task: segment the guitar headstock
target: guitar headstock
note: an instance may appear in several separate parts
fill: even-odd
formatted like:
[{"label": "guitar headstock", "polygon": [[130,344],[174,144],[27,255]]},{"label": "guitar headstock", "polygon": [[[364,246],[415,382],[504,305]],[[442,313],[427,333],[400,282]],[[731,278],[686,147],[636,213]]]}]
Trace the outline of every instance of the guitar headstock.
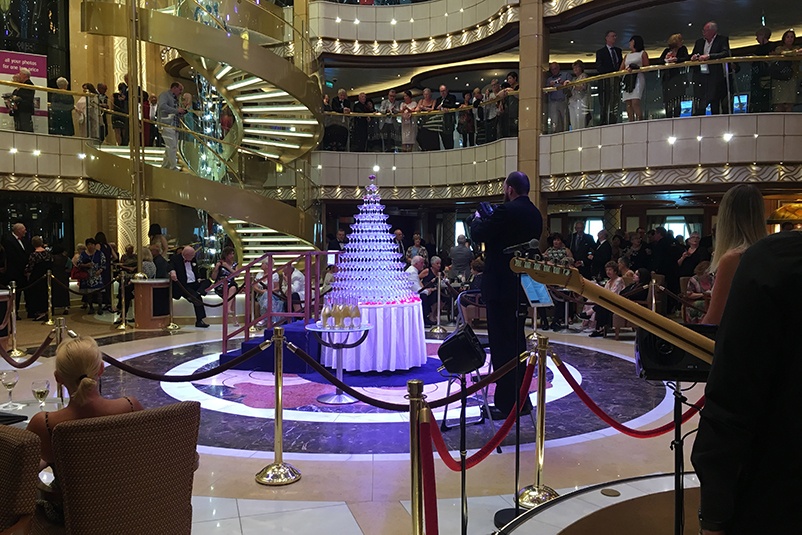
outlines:
[{"label": "guitar headstock", "polygon": [[582,286],[584,280],[580,273],[575,268],[557,265],[541,261],[519,257],[515,257],[510,262],[510,267],[513,272],[518,273],[524,273],[533,278],[536,282],[547,285],[555,285],[567,288],[574,289]]}]

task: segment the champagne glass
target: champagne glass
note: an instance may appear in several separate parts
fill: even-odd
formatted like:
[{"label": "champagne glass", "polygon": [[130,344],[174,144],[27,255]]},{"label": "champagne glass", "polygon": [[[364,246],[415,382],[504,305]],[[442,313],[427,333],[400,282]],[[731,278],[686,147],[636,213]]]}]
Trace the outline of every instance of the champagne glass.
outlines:
[{"label": "champagne glass", "polygon": [[50,380],[41,380],[32,382],[32,392],[35,399],[39,402],[39,406],[42,411],[45,406],[45,402],[50,392]]},{"label": "champagne glass", "polygon": [[0,405],[0,409],[7,410],[18,410],[24,407],[23,405],[13,402],[12,397],[12,391],[16,385],[19,379],[19,374],[15,371],[4,371],[0,372],[0,383],[5,387],[8,392],[8,402],[4,404]]}]

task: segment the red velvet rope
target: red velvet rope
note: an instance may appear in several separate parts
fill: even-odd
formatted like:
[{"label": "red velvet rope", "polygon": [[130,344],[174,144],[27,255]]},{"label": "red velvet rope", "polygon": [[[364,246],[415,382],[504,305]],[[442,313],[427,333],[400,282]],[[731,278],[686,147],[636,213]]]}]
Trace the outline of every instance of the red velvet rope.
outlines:
[{"label": "red velvet rope", "polygon": [[420,435],[419,435],[421,458],[422,480],[424,504],[424,510],[425,532],[428,535],[435,535],[439,534],[438,521],[436,483],[434,463],[434,457],[432,447],[432,434],[431,429],[438,427],[431,420],[420,424],[419,429]]},{"label": "red velvet rope", "polygon": [[[497,448],[508,434],[516,419],[515,411],[511,410],[509,414],[500,428],[487,444],[471,456],[466,459],[466,469],[469,469],[477,465],[487,457]],[[446,466],[451,470],[456,472],[461,470],[460,462],[454,459],[451,455],[445,442],[441,432],[439,426],[433,425],[432,439],[437,450],[438,454]],[[523,408],[528,395],[531,382],[535,367],[531,362],[526,369],[523,382],[519,393],[520,403],[520,407]]]},{"label": "red velvet rope", "polygon": [[[639,430],[633,429],[615,420],[601,409],[589,396],[575,380],[568,369],[560,362],[557,366],[563,376],[575,392],[591,411],[595,414],[603,421],[618,431],[629,436],[637,438],[653,438],[669,432],[673,430],[675,426],[673,421],[651,430]],[[703,395],[699,400],[690,407],[682,416],[681,422],[685,423],[704,407],[705,398]]]}]

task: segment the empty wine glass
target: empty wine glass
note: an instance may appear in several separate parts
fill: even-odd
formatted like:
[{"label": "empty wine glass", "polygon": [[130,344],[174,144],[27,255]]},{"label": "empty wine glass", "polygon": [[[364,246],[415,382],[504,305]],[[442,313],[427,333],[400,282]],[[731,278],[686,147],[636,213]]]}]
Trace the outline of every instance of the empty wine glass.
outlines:
[{"label": "empty wine glass", "polygon": [[42,411],[45,406],[45,402],[50,392],[50,380],[40,380],[38,381],[32,381],[32,392],[35,399],[39,402],[39,406]]},{"label": "empty wine glass", "polygon": [[19,374],[15,371],[4,371],[0,372],[0,383],[8,390],[8,401],[0,406],[0,409],[5,410],[18,410],[24,407],[23,405],[13,402],[12,397],[12,391],[16,385],[19,379]]}]

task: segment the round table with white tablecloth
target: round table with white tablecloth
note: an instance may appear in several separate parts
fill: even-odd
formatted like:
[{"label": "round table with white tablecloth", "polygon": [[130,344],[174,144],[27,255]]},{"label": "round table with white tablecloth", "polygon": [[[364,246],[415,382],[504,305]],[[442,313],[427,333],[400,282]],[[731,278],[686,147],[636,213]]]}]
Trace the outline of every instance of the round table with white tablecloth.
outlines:
[{"label": "round table with white tablecloth", "polygon": [[[425,333],[420,301],[416,300],[406,304],[386,304],[376,305],[360,304],[361,321],[373,326],[364,343],[354,348],[343,350],[343,370],[359,372],[405,370],[425,364],[427,358],[425,342]],[[321,363],[330,368],[335,368],[335,350],[323,347],[321,357]],[[360,335],[356,334],[348,337],[348,342],[356,341]]]}]

